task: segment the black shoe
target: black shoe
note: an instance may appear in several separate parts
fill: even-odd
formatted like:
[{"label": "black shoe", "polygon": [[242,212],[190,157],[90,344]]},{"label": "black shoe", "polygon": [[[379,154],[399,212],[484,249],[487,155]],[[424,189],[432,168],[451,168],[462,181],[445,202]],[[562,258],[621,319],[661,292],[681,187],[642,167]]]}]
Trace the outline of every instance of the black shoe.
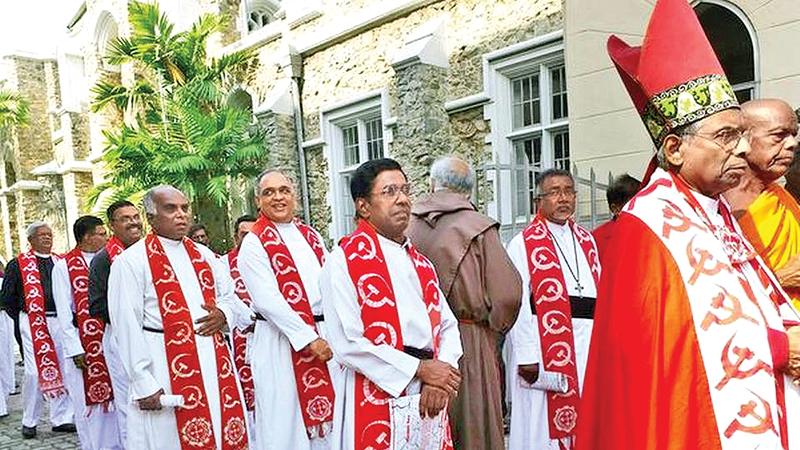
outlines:
[{"label": "black shoe", "polygon": [[36,437],[37,433],[36,427],[27,427],[23,425],[22,428],[22,433],[23,439],[31,439]]},{"label": "black shoe", "polygon": [[76,432],[76,428],[74,424],[70,423],[66,423],[56,426],[52,427],[52,431],[55,432],[74,433]]}]

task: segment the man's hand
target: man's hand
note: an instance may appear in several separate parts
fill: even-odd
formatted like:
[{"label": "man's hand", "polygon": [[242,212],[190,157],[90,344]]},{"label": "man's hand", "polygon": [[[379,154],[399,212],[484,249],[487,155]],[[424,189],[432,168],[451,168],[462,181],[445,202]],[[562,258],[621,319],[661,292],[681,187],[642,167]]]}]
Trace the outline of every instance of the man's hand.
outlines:
[{"label": "man's hand", "polygon": [[439,414],[440,411],[446,407],[450,398],[447,392],[444,390],[431,385],[423,384],[419,404],[421,418],[432,418]]},{"label": "man's hand", "polygon": [[787,264],[780,269],[776,270],[775,273],[781,286],[784,288],[800,288],[800,255],[797,255],[789,260]]},{"label": "man's hand", "polygon": [[460,371],[449,364],[438,360],[421,360],[416,373],[416,377],[420,379],[424,385],[429,385],[445,391],[445,393],[454,398],[461,381]]},{"label": "man's hand", "polygon": [[160,388],[157,392],[147,397],[137,400],[140,410],[161,410],[162,406],[160,402],[160,396],[164,394],[164,390]]},{"label": "man's hand", "polygon": [[529,384],[534,384],[538,380],[539,374],[539,366],[538,362],[533,364],[521,365],[518,366],[518,375]]},{"label": "man's hand", "polygon": [[202,308],[210,312],[208,315],[196,320],[195,324],[200,324],[200,327],[197,329],[196,333],[202,336],[210,336],[223,330],[227,323],[224,313],[215,306],[210,306],[203,303]]},{"label": "man's hand", "polygon": [[321,338],[317,338],[305,347],[304,349],[316,358],[323,362],[329,361],[333,356],[332,350],[328,344],[325,340]]},{"label": "man's hand", "polygon": [[86,361],[85,358],[85,354],[80,354],[72,357],[72,359],[75,365],[78,369],[82,371],[86,369],[87,367]]}]

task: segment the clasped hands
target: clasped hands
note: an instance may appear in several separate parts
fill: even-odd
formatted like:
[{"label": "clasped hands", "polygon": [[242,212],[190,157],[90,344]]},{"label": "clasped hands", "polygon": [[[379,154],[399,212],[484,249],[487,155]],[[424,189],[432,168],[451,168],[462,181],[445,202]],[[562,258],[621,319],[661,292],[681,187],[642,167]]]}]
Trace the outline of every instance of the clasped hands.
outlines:
[{"label": "clasped hands", "polygon": [[419,406],[421,416],[424,418],[428,417],[432,418],[439,414],[447,405],[450,400],[454,399],[457,394],[461,379],[460,371],[449,364],[438,360],[422,360],[419,365],[415,376],[422,382],[422,387]]}]

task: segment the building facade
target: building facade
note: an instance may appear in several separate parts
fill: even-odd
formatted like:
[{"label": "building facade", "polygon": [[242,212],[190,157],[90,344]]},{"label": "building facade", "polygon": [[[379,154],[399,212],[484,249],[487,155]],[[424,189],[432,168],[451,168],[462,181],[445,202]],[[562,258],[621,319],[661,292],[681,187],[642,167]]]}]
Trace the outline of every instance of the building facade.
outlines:
[{"label": "building facade", "polygon": [[[418,195],[426,190],[428,167],[437,156],[453,153],[466,158],[479,170],[475,201],[500,222],[505,239],[524,226],[533,212],[534,172],[550,167],[570,168],[580,176],[578,219],[590,225],[607,213],[601,185],[612,174],[641,175],[653,148],[604,49],[608,34],[617,34],[633,44],[641,40],[653,2],[572,0],[307,0],[162,0],[161,6],[181,30],[189,26],[201,12],[227,15],[231,27],[213,42],[212,55],[249,47],[257,53],[259,67],[230,94],[232,100],[252,108],[254,119],[267,131],[264,147],[270,165],[290,170],[299,185],[302,211],[332,243],[353,229],[353,208],[348,189],[349,176],[361,162],[386,155],[401,161]],[[48,214],[58,214],[63,233],[79,214],[89,210],[85,192],[104,177],[98,161],[104,147],[102,129],[122,118],[89,112],[90,88],[103,72],[118,73],[122,80],[132,80],[131,68],[105,66],[100,58],[111,39],[128,31],[125,0],[86,0],[70,19],[56,57],[37,60],[14,56],[7,59],[11,77],[20,91],[37,99],[38,123],[18,133],[0,185],[3,235],[2,254],[9,256],[20,249],[26,223],[46,215],[44,197],[56,204]],[[790,43],[800,38],[800,11],[791,0],[704,0],[693,4],[742,99],[773,95],[800,104],[800,59]],[[59,242],[64,250],[70,243],[65,235]]]}]

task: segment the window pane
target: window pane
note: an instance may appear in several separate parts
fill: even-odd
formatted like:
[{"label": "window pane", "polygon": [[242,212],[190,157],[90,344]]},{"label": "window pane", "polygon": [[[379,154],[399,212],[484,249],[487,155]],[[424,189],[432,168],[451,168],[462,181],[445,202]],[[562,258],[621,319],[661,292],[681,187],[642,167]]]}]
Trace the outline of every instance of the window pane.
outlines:
[{"label": "window pane", "polygon": [[551,87],[552,91],[551,95],[552,99],[552,119],[555,120],[565,118],[568,116],[567,105],[567,95],[565,69],[564,65],[550,69],[551,79]]},{"label": "window pane", "polygon": [[553,135],[554,163],[554,167],[566,170],[570,170],[569,136],[567,130],[558,132]]},{"label": "window pane", "polygon": [[365,122],[366,140],[368,155],[368,160],[383,158],[382,123],[381,118],[375,118]]},{"label": "window pane", "polygon": [[539,75],[528,75],[511,80],[512,90],[512,127],[516,129],[525,127],[540,123],[540,96]]},{"label": "window pane", "polygon": [[350,193],[350,181],[352,173],[351,172],[341,173],[341,195],[340,200],[342,207],[342,228],[345,234],[351,233],[355,229],[354,220],[355,214],[354,205]]},{"label": "window pane", "polygon": [[742,88],[734,91],[734,93],[739,103],[743,103],[752,100],[753,96],[753,88]]},{"label": "window pane", "polygon": [[358,147],[359,145],[357,124],[356,126],[355,124],[342,129],[344,160],[344,166],[347,167],[359,164],[360,160]]},{"label": "window pane", "polygon": [[542,160],[541,147],[541,138],[537,136],[532,138],[522,139],[514,142],[515,158],[515,172],[516,184],[515,188],[516,196],[516,211],[514,211],[514,217],[521,217],[525,215],[534,213],[535,199],[535,179],[536,175],[541,169]]}]

